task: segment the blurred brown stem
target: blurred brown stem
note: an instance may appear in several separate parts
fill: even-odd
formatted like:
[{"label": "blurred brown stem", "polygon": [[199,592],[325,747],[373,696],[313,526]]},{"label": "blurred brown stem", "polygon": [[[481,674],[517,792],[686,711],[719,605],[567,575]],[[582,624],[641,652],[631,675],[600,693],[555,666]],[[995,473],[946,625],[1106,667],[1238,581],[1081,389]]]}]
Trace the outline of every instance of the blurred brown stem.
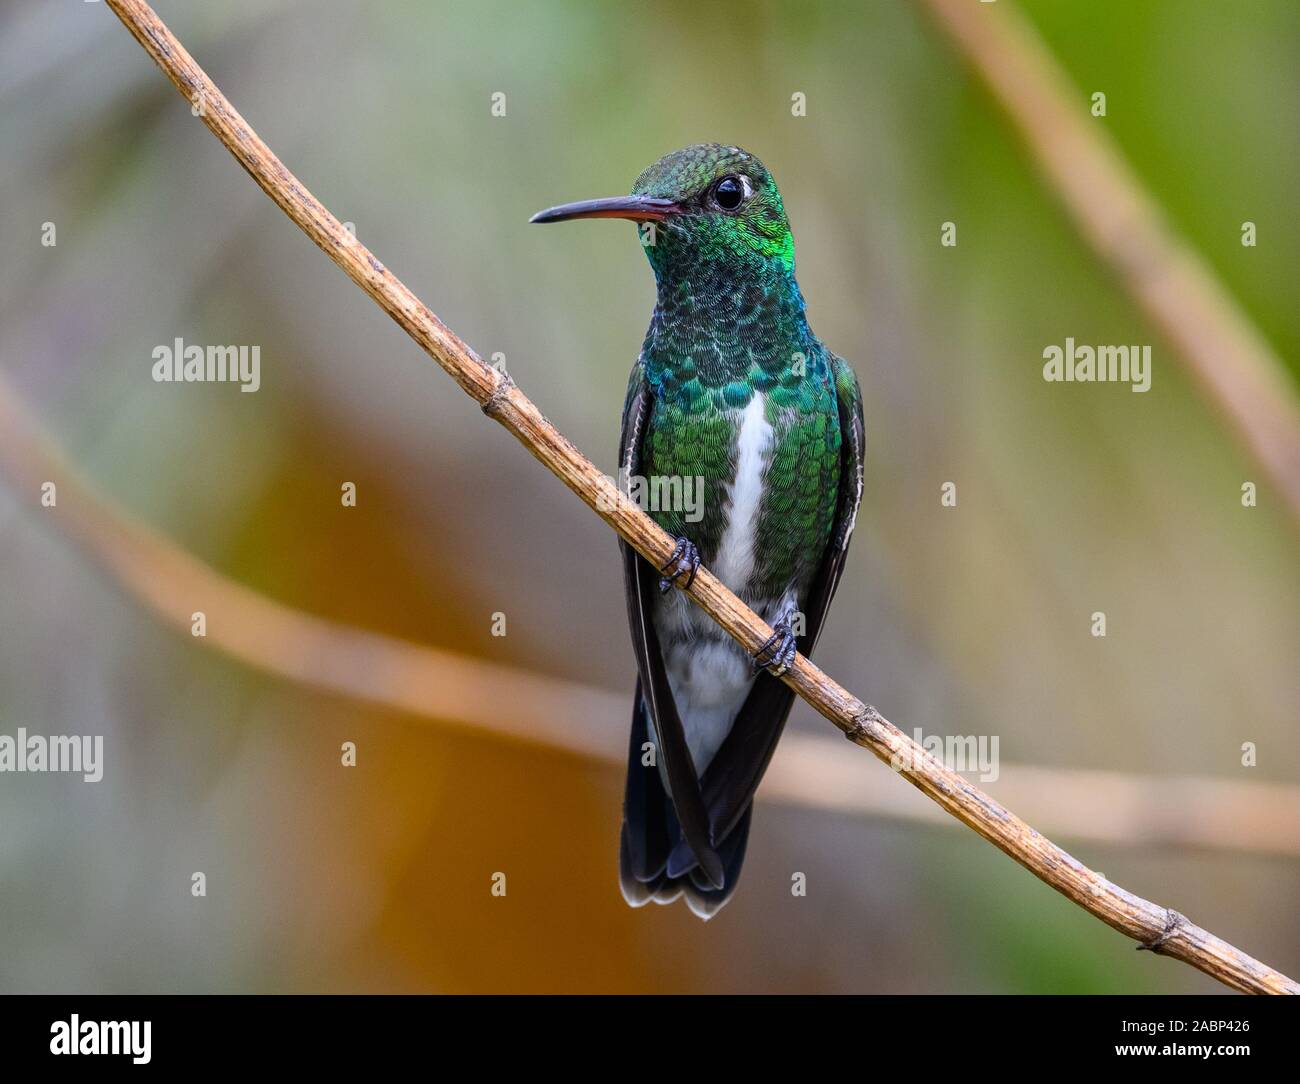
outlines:
[{"label": "blurred brown stem", "polygon": [[[629,695],[551,677],[336,622],[282,604],[224,576],[97,493],[67,463],[63,453],[31,419],[31,413],[0,376],[0,467],[20,500],[53,481],[59,502],[35,517],[69,538],[133,600],[180,636],[191,637],[191,612],[201,608],[208,621],[204,644],[249,667],[311,689],[340,695],[477,733],[486,733],[623,766],[626,756],[625,726]],[[1047,827],[1073,838],[1112,846],[1215,849],[1238,853],[1300,857],[1300,786],[1194,777],[1162,777],[1003,763],[995,789]],[[761,798],[805,808],[957,826],[957,822],[908,788],[874,786],[874,767],[861,758],[845,756],[838,740],[795,732],[786,734],[762,784]]]},{"label": "blurred brown stem", "polygon": [[1271,348],[1198,253],[1175,233],[1126,161],[1102,119],[1090,117],[1081,95],[1025,17],[1010,3],[982,4],[964,0],[923,0],[933,16],[986,85],[1019,132],[1036,163],[1092,248],[1118,275],[1133,300],[1174,347],[1209,402],[1225,416],[1234,432],[1260,465],[1292,514],[1292,523],[1300,521],[1300,407],[1293,382]]},{"label": "blurred brown stem", "polygon": [[[199,103],[201,119],[281,209],[415,340],[472,398],[650,562],[665,564],[674,542],[543,417],[535,405],[502,374],[487,366],[319,203],[264,144],[146,3],[136,0],[107,0],[110,7],[188,101]],[[957,774],[938,762],[881,715],[799,655],[782,679],[851,739],[897,769],[913,785],[1048,884],[1102,920],[1155,952],[1181,959],[1230,986],[1244,991],[1300,993],[1299,984],[1168,909],[1126,892],[1076,860]],[[710,574],[702,569],[689,591],[691,598],[750,653],[759,649],[772,630]]]}]

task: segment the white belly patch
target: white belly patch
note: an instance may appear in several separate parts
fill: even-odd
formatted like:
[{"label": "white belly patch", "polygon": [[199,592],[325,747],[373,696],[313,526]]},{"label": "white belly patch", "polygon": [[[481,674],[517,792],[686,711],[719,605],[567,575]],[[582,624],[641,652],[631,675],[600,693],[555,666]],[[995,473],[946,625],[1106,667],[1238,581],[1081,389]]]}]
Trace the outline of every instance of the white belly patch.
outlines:
[{"label": "white belly patch", "polygon": [[728,518],[713,571],[733,592],[743,592],[754,569],[758,522],[763,490],[763,482],[770,459],[773,429],[765,416],[765,396],[756,392],[741,414],[736,447],[736,473],[734,481],[728,488]]},{"label": "white belly patch", "polygon": [[[728,734],[755,678],[747,654],[676,590],[660,600],[655,619],[669,682],[697,772],[702,776]],[[733,592],[744,593],[756,567],[755,550],[765,474],[771,458],[774,430],[765,415],[765,397],[757,392],[739,415],[735,454],[736,475],[727,492],[728,503],[726,524],[712,570]],[[750,602],[763,614],[776,599]]]}]

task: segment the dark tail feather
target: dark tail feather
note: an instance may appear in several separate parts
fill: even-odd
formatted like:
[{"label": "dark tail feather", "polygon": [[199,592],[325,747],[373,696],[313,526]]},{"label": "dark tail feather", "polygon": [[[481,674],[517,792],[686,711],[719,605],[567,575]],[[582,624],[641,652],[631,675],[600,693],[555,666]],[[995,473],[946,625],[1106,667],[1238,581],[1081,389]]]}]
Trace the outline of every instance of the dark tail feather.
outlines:
[{"label": "dark tail feather", "polygon": [[658,897],[665,881],[667,857],[675,840],[669,833],[665,807],[668,803],[656,767],[642,767],[643,747],[648,740],[646,709],[638,680],[629,742],[628,765],[624,804],[624,817],[621,834],[620,877],[623,894],[629,904],[637,908]]},{"label": "dark tail feather", "polygon": [[752,811],[749,807],[717,850],[724,869],[724,887],[714,888],[696,862],[680,832],[673,806],[663,787],[657,766],[643,766],[643,746],[648,740],[647,716],[638,682],[631,729],[620,855],[620,880],[622,892],[629,905],[637,908],[651,901],[667,905],[684,894],[689,908],[698,916],[708,920],[722,908],[735,890],[744,858]]},{"label": "dark tail feather", "polygon": [[752,814],[752,804],[746,810],[730,834],[717,849],[724,867],[724,881],[722,889],[713,887],[697,865],[680,882],[685,890],[686,901],[691,911],[704,920],[711,918],[727,903],[737,887],[744,859]]}]

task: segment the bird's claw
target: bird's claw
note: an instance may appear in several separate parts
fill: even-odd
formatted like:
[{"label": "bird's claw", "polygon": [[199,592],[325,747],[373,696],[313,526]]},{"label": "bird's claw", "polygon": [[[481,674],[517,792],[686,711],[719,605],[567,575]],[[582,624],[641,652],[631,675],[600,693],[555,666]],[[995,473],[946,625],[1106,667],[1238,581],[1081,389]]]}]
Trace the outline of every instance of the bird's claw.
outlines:
[{"label": "bird's claw", "polygon": [[797,638],[792,629],[790,615],[782,617],[773,627],[775,633],[751,656],[753,673],[765,668],[771,674],[778,677],[785,673],[795,658],[797,651]]},{"label": "bird's claw", "polygon": [[701,562],[698,550],[690,540],[681,536],[676,541],[674,550],[668,561],[658,570],[664,574],[659,581],[660,592],[666,594],[677,582],[682,575],[688,576],[683,589],[688,589],[692,586]]}]

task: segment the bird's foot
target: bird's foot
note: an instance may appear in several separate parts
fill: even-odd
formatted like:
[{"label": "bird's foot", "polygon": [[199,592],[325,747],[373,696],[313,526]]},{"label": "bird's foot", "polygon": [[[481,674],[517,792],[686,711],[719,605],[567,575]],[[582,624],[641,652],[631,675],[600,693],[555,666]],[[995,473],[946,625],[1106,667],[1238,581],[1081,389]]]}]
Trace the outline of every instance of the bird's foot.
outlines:
[{"label": "bird's foot", "polygon": [[751,656],[753,673],[765,668],[771,674],[778,677],[784,674],[794,659],[797,652],[797,638],[792,629],[791,614],[787,614],[775,623],[773,635]]},{"label": "bird's foot", "polygon": [[682,587],[689,589],[693,583],[701,562],[699,551],[693,543],[685,537],[678,537],[675,548],[669,559],[659,570],[663,574],[659,583],[660,592],[666,594],[683,575],[688,576]]}]

